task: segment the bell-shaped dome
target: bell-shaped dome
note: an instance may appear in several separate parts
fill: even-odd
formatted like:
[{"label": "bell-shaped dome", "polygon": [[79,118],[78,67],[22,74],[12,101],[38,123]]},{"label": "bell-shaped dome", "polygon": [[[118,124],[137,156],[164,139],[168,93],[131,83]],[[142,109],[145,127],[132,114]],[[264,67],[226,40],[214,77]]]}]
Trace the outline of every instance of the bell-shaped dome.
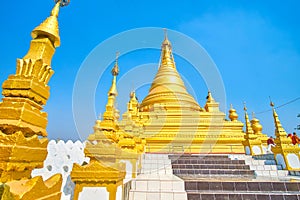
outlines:
[{"label": "bell-shaped dome", "polygon": [[142,102],[140,106],[140,111],[146,111],[151,110],[155,104],[160,104],[164,106],[168,110],[173,109],[196,110],[200,111],[202,109],[195,100],[187,91],[183,81],[180,76],[176,69],[170,41],[168,39],[167,34],[162,44],[161,56],[160,67],[153,81],[150,89],[148,94]]}]

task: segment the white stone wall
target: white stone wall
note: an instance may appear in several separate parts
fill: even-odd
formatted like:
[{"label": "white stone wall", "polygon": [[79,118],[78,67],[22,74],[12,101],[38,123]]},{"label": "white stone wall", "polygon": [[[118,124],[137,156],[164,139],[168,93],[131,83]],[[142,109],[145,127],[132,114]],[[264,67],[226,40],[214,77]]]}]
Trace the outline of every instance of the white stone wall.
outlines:
[{"label": "white stone wall", "polygon": [[61,187],[62,195],[62,200],[68,200],[73,199],[74,184],[71,180],[70,173],[72,169],[74,163],[83,164],[83,162],[89,162],[89,158],[85,158],[84,151],[85,144],[79,141],[74,142],[70,141],[65,142],[61,140],[57,142],[54,140],[50,140],[47,148],[48,152],[47,158],[44,162],[44,167],[40,169],[33,170],[32,175],[33,177],[38,176],[42,176],[45,181],[47,179],[53,175],[58,173],[62,174],[63,178],[62,189]]},{"label": "white stone wall", "polygon": [[[44,167],[40,169],[35,169],[32,173],[32,177],[38,176],[42,176],[44,180],[45,180],[58,173],[63,175],[63,180],[62,187],[61,189],[62,193],[61,200],[72,200],[74,191],[74,184],[71,180],[70,174],[72,170],[73,163],[83,164],[83,162],[89,162],[89,158],[85,157],[84,153],[85,143],[78,141],[74,142],[70,141],[65,142],[61,140],[57,142],[54,140],[50,140],[47,148],[48,152],[47,158],[44,162]],[[101,199],[105,200],[108,199],[108,193],[105,188],[91,188],[87,187],[80,193],[79,200],[88,200]],[[126,177],[123,183],[125,183],[132,179],[131,173],[132,167],[130,162],[126,161],[121,161],[126,163]],[[119,186],[117,193],[117,200],[122,200],[122,186]]]}]

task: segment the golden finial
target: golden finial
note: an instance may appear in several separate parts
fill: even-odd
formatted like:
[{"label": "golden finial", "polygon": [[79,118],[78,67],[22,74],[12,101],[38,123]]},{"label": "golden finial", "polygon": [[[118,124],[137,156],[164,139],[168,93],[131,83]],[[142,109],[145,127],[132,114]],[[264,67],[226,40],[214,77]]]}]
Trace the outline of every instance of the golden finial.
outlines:
[{"label": "golden finial", "polygon": [[121,53],[117,52],[116,53],[116,57],[115,64],[111,72],[113,76],[117,76],[119,73],[118,61],[119,55]]},{"label": "golden finial", "polygon": [[56,1],[56,5],[55,6],[52,10],[50,14],[50,16],[53,16],[57,18],[59,13],[59,9],[61,4],[61,0],[57,0],[59,1]]},{"label": "golden finial", "polygon": [[270,96],[269,95],[270,105],[270,106],[274,108],[275,105],[272,101]]},{"label": "golden finial", "polygon": [[246,102],[242,103],[244,104],[244,111],[247,111]]},{"label": "golden finial", "polygon": [[230,104],[229,117],[231,121],[237,121],[238,118],[238,114],[237,114],[235,109],[234,109],[232,104]]},{"label": "golden finial", "polygon": [[165,46],[165,45],[169,46],[170,49],[171,47],[171,43],[168,38],[167,29],[165,28],[163,29],[164,33],[164,40],[162,45]]},{"label": "golden finial", "polygon": [[168,30],[164,29],[165,35],[164,41],[163,41],[161,49],[161,66],[166,66],[176,68],[173,55],[172,52],[171,42],[168,40],[167,31]]},{"label": "golden finial", "polygon": [[118,60],[119,56],[119,52],[116,52],[116,57],[115,64],[112,70],[111,71],[111,72],[113,76],[112,86],[111,87],[108,94],[109,96],[114,95],[112,96],[117,96],[118,93],[117,93],[116,78],[119,73]]},{"label": "golden finial", "polygon": [[[57,0],[55,5],[51,12],[50,16],[38,26],[33,30],[31,34],[33,39],[35,39],[39,37],[39,36],[49,38],[49,40],[53,43],[54,47],[56,47],[60,46],[60,40],[58,24],[58,17],[60,6],[61,4],[62,6],[62,2],[61,0]],[[65,2],[67,1],[62,1]]]},{"label": "golden finial", "polygon": [[60,5],[61,7],[66,6],[70,3],[70,0],[55,0],[55,3],[60,3]]},{"label": "golden finial", "polygon": [[212,95],[210,91],[208,91],[208,96],[205,98],[207,98],[207,102],[211,102],[214,101],[214,97],[213,99]]},{"label": "golden finial", "polygon": [[130,92],[130,99],[135,99],[136,98],[135,95],[135,91],[131,91],[133,92]]}]

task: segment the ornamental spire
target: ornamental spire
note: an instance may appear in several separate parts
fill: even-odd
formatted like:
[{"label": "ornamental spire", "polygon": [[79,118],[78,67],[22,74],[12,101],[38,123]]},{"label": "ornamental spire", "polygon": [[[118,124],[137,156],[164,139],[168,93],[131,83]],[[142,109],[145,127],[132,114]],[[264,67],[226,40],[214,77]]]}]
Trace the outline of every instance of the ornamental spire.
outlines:
[{"label": "ornamental spire", "polygon": [[61,3],[61,0],[60,0],[58,1],[57,1],[54,7],[51,12],[50,16],[32,31],[31,35],[33,39],[35,39],[41,37],[45,37],[49,38],[52,43],[54,47],[56,47],[60,46],[60,40],[58,24],[58,16]]},{"label": "ornamental spire", "polygon": [[244,102],[244,106],[245,116],[246,130],[246,134],[253,134],[254,133],[252,128],[251,125],[247,111],[246,102]]},{"label": "ornamental spire", "polygon": [[116,80],[117,75],[118,77],[119,71],[118,63],[119,51],[118,53],[117,51],[116,56],[115,64],[111,72],[113,76],[113,77],[112,85],[108,93],[108,96],[116,96],[118,95],[117,91]]},{"label": "ornamental spire", "polygon": [[117,51],[116,56],[115,64],[111,72],[113,76],[113,79],[111,87],[108,93],[108,100],[106,105],[106,109],[103,115],[103,118],[100,124],[101,129],[110,131],[105,134],[108,138],[112,138],[115,142],[117,140],[116,135],[115,133],[117,129],[117,121],[119,118],[119,112],[116,108],[116,100],[117,94],[118,96],[117,89],[116,78],[119,72],[118,63],[118,57],[119,53]]},{"label": "ornamental spire", "polygon": [[167,31],[167,29],[164,29],[165,34],[163,44],[162,42],[161,59],[161,66],[166,66],[176,68],[172,51],[172,47],[171,43],[168,38]]},{"label": "ornamental spire", "polygon": [[275,133],[276,137],[285,136],[286,136],[286,133],[283,127],[282,126],[277,113],[274,107],[275,104],[274,104],[271,100],[270,105],[272,108],[273,112],[273,116],[276,130],[275,129]]}]

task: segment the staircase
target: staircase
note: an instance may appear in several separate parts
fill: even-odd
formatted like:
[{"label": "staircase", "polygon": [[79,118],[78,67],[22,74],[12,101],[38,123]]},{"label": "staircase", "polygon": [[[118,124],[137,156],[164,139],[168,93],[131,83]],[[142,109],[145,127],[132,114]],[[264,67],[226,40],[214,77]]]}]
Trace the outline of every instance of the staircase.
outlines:
[{"label": "staircase", "polygon": [[142,158],[142,167],[140,174],[136,178],[125,184],[124,188],[126,188],[125,196],[124,200],[187,200],[187,194],[185,190],[185,182],[178,177],[172,174],[172,169],[171,160],[169,159],[167,154],[144,154]]},{"label": "staircase", "polygon": [[188,200],[267,200],[300,200],[300,182],[291,182],[291,180],[285,177],[285,178],[257,176],[256,171],[245,162],[251,163],[247,157],[246,160],[240,160],[229,158],[228,155],[183,155],[179,156],[175,155],[170,155],[169,157],[172,161],[172,165],[173,173],[185,181],[185,189],[187,193]]}]

